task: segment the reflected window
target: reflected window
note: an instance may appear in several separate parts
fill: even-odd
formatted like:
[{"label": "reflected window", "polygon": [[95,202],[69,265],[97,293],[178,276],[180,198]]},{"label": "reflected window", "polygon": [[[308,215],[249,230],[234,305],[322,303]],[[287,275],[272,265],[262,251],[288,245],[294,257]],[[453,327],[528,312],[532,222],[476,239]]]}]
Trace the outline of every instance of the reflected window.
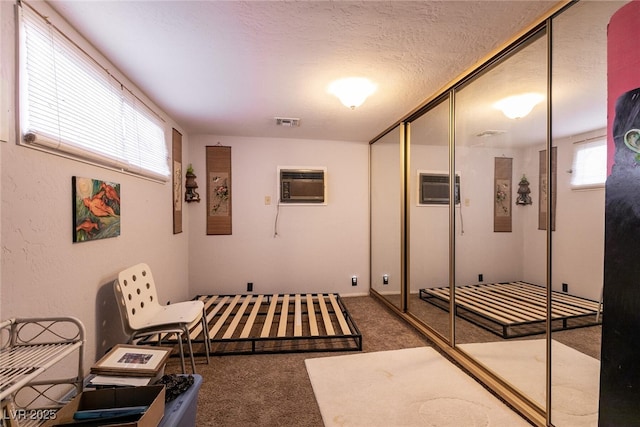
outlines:
[{"label": "reflected window", "polygon": [[598,140],[579,143],[574,144],[571,185],[572,189],[579,189],[603,187],[606,179],[607,167],[607,155],[606,140],[603,138]]}]

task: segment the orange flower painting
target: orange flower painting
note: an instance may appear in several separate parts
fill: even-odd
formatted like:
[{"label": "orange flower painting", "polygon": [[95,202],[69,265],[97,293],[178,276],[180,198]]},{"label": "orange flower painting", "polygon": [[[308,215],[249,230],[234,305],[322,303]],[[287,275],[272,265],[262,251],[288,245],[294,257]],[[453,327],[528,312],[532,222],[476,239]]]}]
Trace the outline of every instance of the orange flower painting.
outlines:
[{"label": "orange flower painting", "polygon": [[73,242],[80,242],[120,236],[120,184],[88,178],[72,177],[73,204]]}]

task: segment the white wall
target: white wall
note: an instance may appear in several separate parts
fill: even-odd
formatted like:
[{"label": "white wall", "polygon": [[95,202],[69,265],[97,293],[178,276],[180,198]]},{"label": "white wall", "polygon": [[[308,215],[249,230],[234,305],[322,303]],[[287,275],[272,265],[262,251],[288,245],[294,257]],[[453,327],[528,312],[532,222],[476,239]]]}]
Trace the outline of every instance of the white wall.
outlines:
[{"label": "white wall", "polygon": [[[369,283],[368,161],[368,143],[237,137],[205,135],[191,135],[188,149],[188,157],[194,168],[202,201],[185,206],[185,214],[190,222],[189,249],[189,278],[191,294],[234,294],[246,292],[246,284],[252,281],[254,293],[314,292],[338,292],[344,295],[368,293]],[[206,235],[206,146],[219,144],[231,147],[232,167],[232,235]],[[327,170],[327,204],[323,206],[281,206],[278,218],[278,235],[274,238],[274,228],[277,211],[277,168],[279,166],[325,166]],[[351,287],[352,275],[358,276],[358,286]],[[271,197],[271,205],[265,205],[265,196]]]},{"label": "white wall", "polygon": [[[572,190],[570,186],[571,174],[567,172],[572,168],[574,142],[605,134],[606,129],[600,129],[592,132],[554,141],[557,151],[557,184],[556,227],[552,234],[552,289],[560,292],[563,283],[568,283],[568,293],[593,300],[599,300],[603,284],[604,234],[604,203],[605,191],[604,187],[586,190]],[[526,228],[527,232],[524,260],[524,277],[535,283],[546,283],[546,258],[541,258],[540,254],[546,255],[546,232],[537,229],[538,197],[539,193],[538,174],[538,154],[545,146],[529,148],[525,154],[527,158],[526,168],[531,186],[533,204],[530,210]]]},{"label": "white wall", "polygon": [[[87,331],[86,363],[87,367],[110,346],[122,340],[121,324],[111,285],[119,270],[138,262],[148,262],[160,287],[159,298],[164,302],[190,298],[187,279],[188,221],[184,223],[185,232],[174,236],[172,226],[172,191],[170,183],[160,184],[16,145],[17,132],[12,118],[9,122],[9,142],[1,143],[1,197],[2,201],[1,234],[2,238],[0,312],[0,318],[42,316],[77,316],[84,324]],[[72,244],[72,176],[82,176],[121,183],[122,216],[120,237]],[[0,3],[2,32],[1,51],[2,77],[8,76],[11,90],[0,94],[12,113],[14,109],[15,68],[13,3],[4,1]],[[168,139],[175,123],[165,116]],[[47,14],[55,20],[55,14],[48,10]],[[85,44],[84,48],[91,52],[91,47]]]},{"label": "white wall", "polygon": [[552,280],[554,290],[560,290],[563,282],[568,284],[569,293],[595,300],[600,299],[603,284],[604,266],[604,241],[605,187],[588,190],[571,190],[570,185],[571,175],[566,172],[572,168],[574,142],[606,134],[606,129],[601,129],[593,132],[553,142],[558,146],[558,156],[557,191],[558,197],[556,230],[552,236],[553,258]]}]

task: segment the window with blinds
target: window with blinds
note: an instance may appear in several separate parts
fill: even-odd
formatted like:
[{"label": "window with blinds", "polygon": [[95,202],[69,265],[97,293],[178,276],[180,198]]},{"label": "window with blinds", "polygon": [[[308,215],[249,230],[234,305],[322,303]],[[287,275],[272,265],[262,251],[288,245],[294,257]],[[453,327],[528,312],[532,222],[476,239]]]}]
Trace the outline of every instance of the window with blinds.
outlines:
[{"label": "window with blinds", "polygon": [[571,185],[572,189],[583,189],[603,187],[606,181],[607,167],[607,154],[606,139],[604,138],[580,142],[574,144],[573,160],[571,180]]},{"label": "window with blinds", "polygon": [[20,9],[20,110],[21,144],[158,180],[167,181],[170,174],[163,121],[141,101],[73,42],[31,8],[24,4]]}]

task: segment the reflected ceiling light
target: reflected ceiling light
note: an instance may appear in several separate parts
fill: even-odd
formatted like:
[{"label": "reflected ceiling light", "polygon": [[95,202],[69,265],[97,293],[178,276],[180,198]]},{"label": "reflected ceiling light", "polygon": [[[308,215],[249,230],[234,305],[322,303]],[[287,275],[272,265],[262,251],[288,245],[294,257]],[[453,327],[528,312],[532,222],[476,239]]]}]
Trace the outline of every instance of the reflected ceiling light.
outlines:
[{"label": "reflected ceiling light", "polygon": [[378,87],[368,79],[359,77],[352,77],[338,80],[331,83],[328,88],[328,92],[339,98],[344,105],[352,109],[360,106],[366,99],[369,96],[375,92]]},{"label": "reflected ceiling light", "polygon": [[494,108],[501,110],[505,116],[511,119],[516,119],[524,117],[530,113],[534,107],[544,99],[544,96],[538,93],[525,93],[525,94],[510,96],[499,101],[494,104]]}]

